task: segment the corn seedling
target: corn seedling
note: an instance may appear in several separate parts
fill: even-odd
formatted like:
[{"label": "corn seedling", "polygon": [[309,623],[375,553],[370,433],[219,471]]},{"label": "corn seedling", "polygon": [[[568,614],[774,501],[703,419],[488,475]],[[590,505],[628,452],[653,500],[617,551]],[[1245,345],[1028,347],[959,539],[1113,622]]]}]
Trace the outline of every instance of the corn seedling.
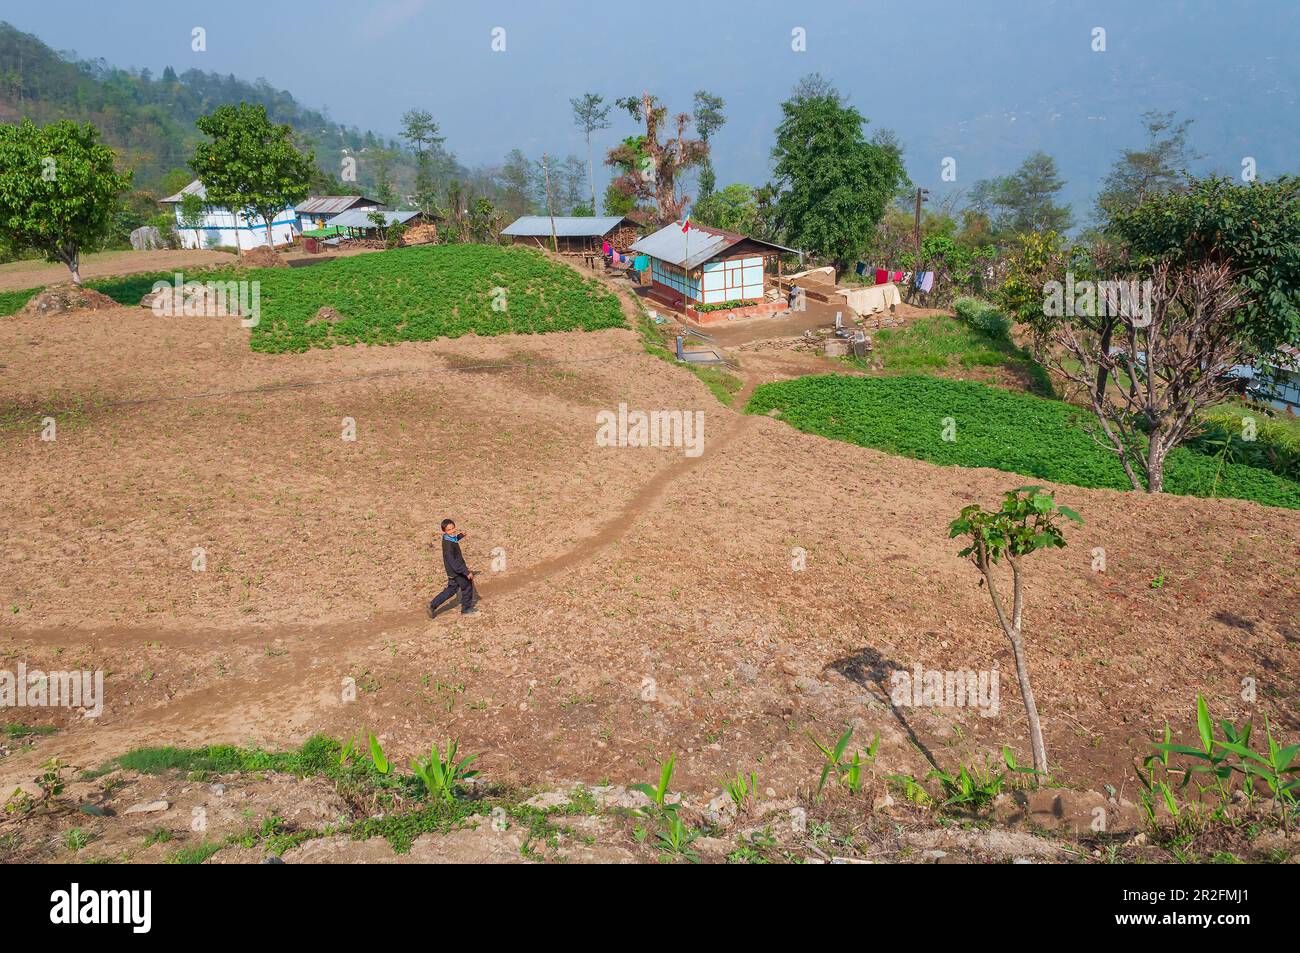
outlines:
[{"label": "corn seedling", "polygon": [[837,781],[845,786],[851,794],[858,794],[864,786],[862,767],[873,762],[879,746],[880,736],[877,732],[865,754],[860,750],[854,753],[853,758],[847,762],[843,760],[845,751],[854,729],[849,728],[840,737],[833,750],[819,742],[809,731],[808,736],[823,755],[824,761],[816,794],[820,796],[825,784],[832,772],[835,774]]},{"label": "corn seedling", "polygon": [[667,802],[668,790],[675,764],[675,754],[662,764],[660,778],[657,788],[644,783],[632,785],[630,789],[646,794],[660,811],[674,811],[678,805]]},{"label": "corn seedling", "polygon": [[446,758],[442,757],[436,744],[432,744],[430,757],[423,761],[414,758],[411,763],[413,772],[423,783],[431,800],[451,803],[455,801],[462,782],[478,775],[477,770],[469,770],[469,766],[478,756],[472,755],[457,761],[458,741],[448,740]]},{"label": "corn seedling", "polygon": [[756,772],[751,772],[748,778],[738,772],[735,778],[724,783],[724,789],[734,804],[738,813],[744,810],[747,800],[757,798],[758,785]]},{"label": "corn seedling", "polygon": [[1001,793],[1005,779],[1005,773],[992,773],[986,756],[983,767],[961,765],[955,775],[937,768],[932,770],[929,776],[939,781],[945,798],[943,806],[960,806],[975,811],[983,809]]},{"label": "corn seedling", "polygon": [[674,858],[681,857],[693,863],[698,862],[698,855],[689,849],[689,845],[699,836],[697,832],[687,827],[676,812],[668,812],[666,820],[667,826],[665,830],[658,833],[658,847],[664,854]]},{"label": "corn seedling", "polygon": [[391,769],[391,766],[377,739],[373,733],[369,733],[368,742],[371,755],[371,759],[377,772],[382,775],[387,775]]}]

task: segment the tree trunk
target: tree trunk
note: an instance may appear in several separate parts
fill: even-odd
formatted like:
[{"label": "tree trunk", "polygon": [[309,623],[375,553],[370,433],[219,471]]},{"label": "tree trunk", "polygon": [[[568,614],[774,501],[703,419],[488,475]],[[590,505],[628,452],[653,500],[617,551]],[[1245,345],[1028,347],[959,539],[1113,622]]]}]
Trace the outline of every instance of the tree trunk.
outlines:
[{"label": "tree trunk", "polygon": [[74,284],[79,287],[82,285],[82,280],[79,270],[79,250],[66,246],[59,248],[59,256],[68,268],[70,272]]},{"label": "tree trunk", "polygon": [[1163,493],[1163,467],[1166,454],[1162,436],[1158,431],[1150,435],[1148,446],[1147,469],[1147,493],[1154,494]]},{"label": "tree trunk", "polygon": [[1016,664],[1018,684],[1025,705],[1031,744],[1034,769],[1042,774],[1043,779],[1047,777],[1048,765],[1047,756],[1038,712],[1032,688],[1020,634],[1016,631],[1007,633],[1012,645]]},{"label": "tree trunk", "polygon": [[589,157],[589,178],[591,189],[591,196],[592,200],[591,213],[594,216],[599,214],[596,203],[596,194],[594,176],[594,163],[590,136],[590,132],[587,133],[587,141]]},{"label": "tree trunk", "polygon": [[1013,602],[1012,615],[1009,621],[999,597],[991,568],[986,556],[977,565],[983,574],[1000,623],[1012,646],[1019,687],[1026,710],[1034,770],[1040,773],[1040,779],[1047,779],[1048,761],[1035,699],[1031,684],[1021,636],[1021,629],[1023,605],[1023,588],[1019,565],[1014,559],[1010,558],[1013,577]]}]

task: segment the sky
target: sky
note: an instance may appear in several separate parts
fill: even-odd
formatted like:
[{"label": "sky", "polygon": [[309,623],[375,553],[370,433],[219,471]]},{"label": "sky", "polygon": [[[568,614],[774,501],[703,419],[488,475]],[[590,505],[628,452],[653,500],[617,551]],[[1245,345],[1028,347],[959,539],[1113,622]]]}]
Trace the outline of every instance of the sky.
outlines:
[{"label": "sky", "polygon": [[[1254,160],[1261,178],[1300,170],[1300,0],[930,0],[924,3],[887,0],[607,3],[517,0],[334,0],[197,3],[180,0],[3,0],[0,16],[56,48],[124,67],[202,69],[267,81],[343,123],[394,135],[402,112],[415,106],[433,112],[452,151],[467,165],[495,165],[516,146],[532,157],[586,153],[583,138],[572,122],[569,99],[590,89],[611,100],[649,89],[675,112],[689,111],[693,92],[705,88],[725,99],[728,122],[713,140],[719,183],[767,181],[779,105],[799,77],[815,71],[830,79],[876,127],[892,128],[902,140],[911,177],[940,196],[989,176],[1007,174],[1035,148],[1054,154],[1068,183],[1066,197],[1084,210],[1120,150],[1142,145],[1141,113],[1166,108],[1195,121],[1190,141],[1203,157],[1197,170],[1239,175],[1245,157]],[[597,155],[636,129],[623,113],[599,137]],[[191,50],[192,30],[206,30],[206,51]],[[504,51],[493,50],[494,29],[504,29]],[[955,182],[942,179],[945,158],[955,173]]]}]

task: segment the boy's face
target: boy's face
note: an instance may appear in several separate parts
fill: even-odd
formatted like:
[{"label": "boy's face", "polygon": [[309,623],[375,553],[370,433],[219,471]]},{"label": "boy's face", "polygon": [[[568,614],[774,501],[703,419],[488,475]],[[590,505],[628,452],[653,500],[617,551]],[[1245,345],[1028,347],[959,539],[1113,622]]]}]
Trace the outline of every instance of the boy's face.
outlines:
[{"label": "boy's face", "polygon": [[454,523],[450,523],[443,531],[445,535],[452,536],[456,535],[456,526]]}]

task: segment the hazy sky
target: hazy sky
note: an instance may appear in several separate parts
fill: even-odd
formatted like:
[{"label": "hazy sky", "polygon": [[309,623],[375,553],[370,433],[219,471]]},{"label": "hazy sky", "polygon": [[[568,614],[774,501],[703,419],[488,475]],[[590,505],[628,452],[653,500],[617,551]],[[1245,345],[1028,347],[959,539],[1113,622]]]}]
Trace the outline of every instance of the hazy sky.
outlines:
[{"label": "hazy sky", "polygon": [[[571,119],[568,98],[590,89],[611,99],[650,88],[675,112],[689,109],[692,92],[703,87],[724,97],[729,121],[714,141],[719,183],[767,180],[771,139],[782,100],[799,77],[815,70],[832,80],[872,122],[895,129],[906,147],[909,170],[916,182],[939,190],[943,157],[957,159],[957,187],[1012,170],[1027,153],[1040,147],[1056,155],[1075,203],[1087,204],[1120,148],[1140,145],[1139,116],[1146,109],[1174,108],[1195,119],[1193,143],[1205,157],[1203,167],[1238,174],[1243,156],[1255,157],[1261,177],[1300,169],[1300,0],[933,0],[929,2],[720,0],[603,3],[532,0],[448,3],[443,0],[277,0],[188,3],[175,0],[6,1],[0,16],[57,48],[120,66],[198,68],[268,81],[347,124],[394,134],[401,113],[414,105],[434,112],[451,148],[466,165],[495,164],[513,146],[533,156],[586,151]],[[635,129],[622,114],[600,139],[605,148]],[[192,28],[206,29],[207,52],[191,51]],[[791,30],[806,30],[807,51],[791,50]],[[506,51],[491,50],[493,27],[505,28]],[[1106,29],[1106,51],[1091,49],[1093,28]]]}]

